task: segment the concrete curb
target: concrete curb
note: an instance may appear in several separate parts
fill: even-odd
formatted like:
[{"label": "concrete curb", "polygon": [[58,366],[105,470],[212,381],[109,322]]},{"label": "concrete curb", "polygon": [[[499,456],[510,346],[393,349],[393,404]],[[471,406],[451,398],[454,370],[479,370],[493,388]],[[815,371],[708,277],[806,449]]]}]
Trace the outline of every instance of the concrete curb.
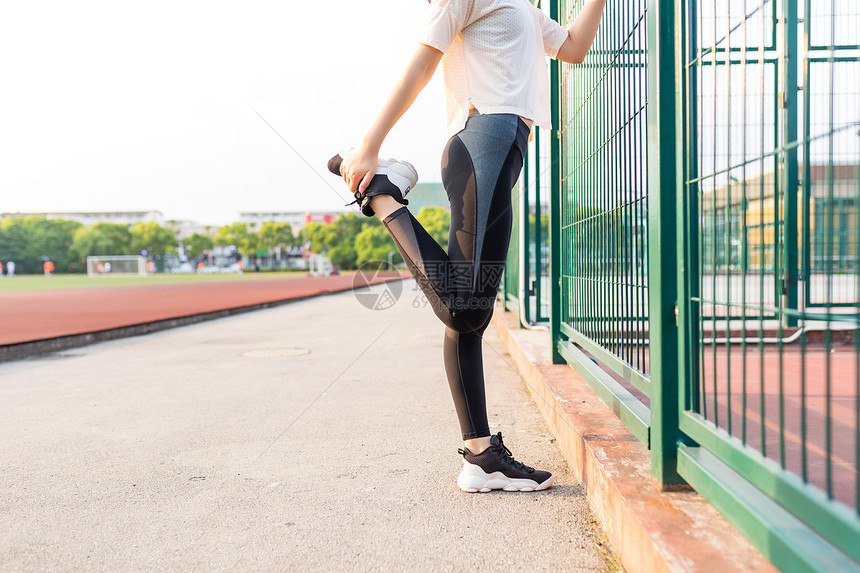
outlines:
[{"label": "concrete curb", "polygon": [[238,314],[271,308],[322,296],[350,291],[354,286],[341,289],[325,290],[317,293],[259,303],[244,305],[208,312],[192,314],[165,319],[146,322],[119,327],[4,345],[0,345],[0,363],[18,360],[107,341],[147,334],[221,318]]},{"label": "concrete curb", "polygon": [[710,571],[777,571],[774,567],[704,499],[694,491],[662,492],[650,478],[650,458],[648,450],[626,427],[571,367],[551,364],[549,333],[521,329],[517,317],[498,306],[492,320],[526,385],[555,435],[573,471],[580,476],[593,510],[600,520],[625,568],[630,572]]}]

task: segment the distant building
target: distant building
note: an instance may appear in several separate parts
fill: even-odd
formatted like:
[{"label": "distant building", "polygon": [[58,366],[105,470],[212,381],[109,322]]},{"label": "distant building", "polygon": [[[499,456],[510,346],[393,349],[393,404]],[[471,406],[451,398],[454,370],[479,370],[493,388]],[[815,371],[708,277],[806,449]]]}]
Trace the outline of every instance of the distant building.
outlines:
[{"label": "distant building", "polygon": [[[289,223],[294,234],[296,234],[310,223],[332,224],[341,214],[357,211],[342,211],[256,211],[240,212],[239,222],[249,224],[253,230],[257,230],[266,222]],[[447,195],[441,183],[432,182],[428,183],[421,182],[417,184],[407,195],[410,209],[416,214],[424,207],[441,207],[450,208]]]},{"label": "distant building", "polygon": [[213,237],[217,232],[220,226],[212,225],[201,225],[195,221],[185,220],[167,220],[164,226],[171,228],[176,234],[177,239],[182,240],[196,233],[202,235]]},{"label": "distant building", "polygon": [[[728,174],[699,182],[701,233],[700,247],[706,269],[756,271],[773,271],[784,255],[782,235],[786,198],[779,186],[783,184],[773,171],[748,174],[744,180]],[[797,222],[796,253],[806,258],[810,273],[838,270],[854,270],[857,264],[860,206],[856,198],[858,167],[853,164],[810,164],[808,189],[803,190],[804,165],[799,168],[800,181],[795,197]]]},{"label": "distant building", "polygon": [[256,230],[265,222],[286,223],[290,224],[294,234],[296,234],[309,223],[314,222],[328,224],[332,223],[342,212],[334,212],[330,211],[322,212],[293,211],[275,212],[268,212],[257,211],[253,212],[240,212],[240,217],[239,222],[246,223]]},{"label": "distant building", "polygon": [[160,211],[155,210],[151,211],[120,211],[98,212],[38,212],[16,213],[0,213],[0,219],[5,219],[31,217],[44,217],[48,219],[61,219],[77,221],[86,226],[104,222],[108,223],[133,225],[139,223],[145,223],[154,222],[160,225],[164,224],[164,216]]},{"label": "distant building", "polygon": [[306,213],[304,221],[304,226],[305,226],[311,223],[331,224],[340,214],[324,213]]}]

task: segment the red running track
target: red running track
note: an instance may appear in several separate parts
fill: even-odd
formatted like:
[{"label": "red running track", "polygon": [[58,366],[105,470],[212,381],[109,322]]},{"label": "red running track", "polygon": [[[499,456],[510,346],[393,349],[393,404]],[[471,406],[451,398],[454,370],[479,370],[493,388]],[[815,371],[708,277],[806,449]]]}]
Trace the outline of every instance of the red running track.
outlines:
[{"label": "red running track", "polygon": [[[21,343],[124,327],[236,308],[275,302],[352,289],[355,275],[341,275],[322,277],[265,278],[215,282],[162,285],[94,288],[0,293],[0,345]],[[391,279],[391,275],[385,276],[380,275],[371,280],[373,284]]]}]

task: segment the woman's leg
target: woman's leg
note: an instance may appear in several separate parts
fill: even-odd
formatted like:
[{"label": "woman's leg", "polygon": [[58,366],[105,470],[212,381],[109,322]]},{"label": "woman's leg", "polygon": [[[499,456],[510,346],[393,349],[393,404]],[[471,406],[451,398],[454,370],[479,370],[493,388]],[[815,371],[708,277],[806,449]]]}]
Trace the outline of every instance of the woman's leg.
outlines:
[{"label": "woman's leg", "polygon": [[402,206],[399,202],[389,195],[378,195],[371,198],[370,203],[374,212],[380,219],[384,219]]},{"label": "woman's leg", "polygon": [[482,349],[483,334],[489,323],[489,319],[485,326],[476,331],[461,333],[447,327],[445,329],[443,345],[444,363],[450,389],[455,405],[464,442],[469,449],[479,452],[488,446],[490,433],[486,405]]},{"label": "woman's leg", "polygon": [[465,130],[450,140],[443,154],[442,178],[451,203],[451,225],[447,255],[404,206],[382,217],[404,260],[431,303],[434,311],[446,326],[444,346],[445,365],[464,440],[479,451],[488,444],[490,434],[487,419],[482,361],[482,336],[489,323],[507,252],[512,224],[510,193],[522,167],[523,150],[528,136],[528,128],[515,116],[475,116],[470,119]]},{"label": "woman's leg", "polygon": [[469,308],[476,310],[484,322],[479,328],[468,333],[456,333],[446,328],[444,344],[446,371],[456,404],[463,404],[457,408],[466,448],[479,453],[490,445],[490,434],[486,414],[484,379],[482,360],[482,336],[489,324],[499,284],[503,273],[512,228],[511,192],[521,171],[528,131],[519,121],[504,122],[492,121],[461,133],[459,139],[448,146],[445,164],[453,172],[448,185],[452,208],[452,231],[449,237],[449,253],[452,260],[466,262],[468,272],[460,273],[470,280]]}]

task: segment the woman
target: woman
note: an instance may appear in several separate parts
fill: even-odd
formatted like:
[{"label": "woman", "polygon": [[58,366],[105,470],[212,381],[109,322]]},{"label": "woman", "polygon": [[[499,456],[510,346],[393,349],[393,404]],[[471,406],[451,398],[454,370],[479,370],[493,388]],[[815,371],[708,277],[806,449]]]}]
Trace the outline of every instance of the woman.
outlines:
[{"label": "woman", "polygon": [[[517,462],[503,443],[501,433],[491,436],[487,419],[482,362],[482,336],[490,321],[510,238],[512,224],[511,191],[519,176],[532,126],[550,127],[549,90],[544,55],[571,63],[581,63],[594,40],[606,0],[589,0],[569,29],[565,29],[525,0],[432,0],[425,32],[408,66],[358,148],[342,160],[340,172],[365,213],[381,218],[413,275],[445,327],[444,362],[463,437],[463,466],[457,482],[462,491],[530,491],[546,489],[552,484],[552,475]],[[441,60],[444,74],[449,139],[442,156],[442,180],[451,204],[451,223],[447,255],[411,214],[396,187],[373,184],[379,166],[378,153],[385,137],[429,81]]]}]

